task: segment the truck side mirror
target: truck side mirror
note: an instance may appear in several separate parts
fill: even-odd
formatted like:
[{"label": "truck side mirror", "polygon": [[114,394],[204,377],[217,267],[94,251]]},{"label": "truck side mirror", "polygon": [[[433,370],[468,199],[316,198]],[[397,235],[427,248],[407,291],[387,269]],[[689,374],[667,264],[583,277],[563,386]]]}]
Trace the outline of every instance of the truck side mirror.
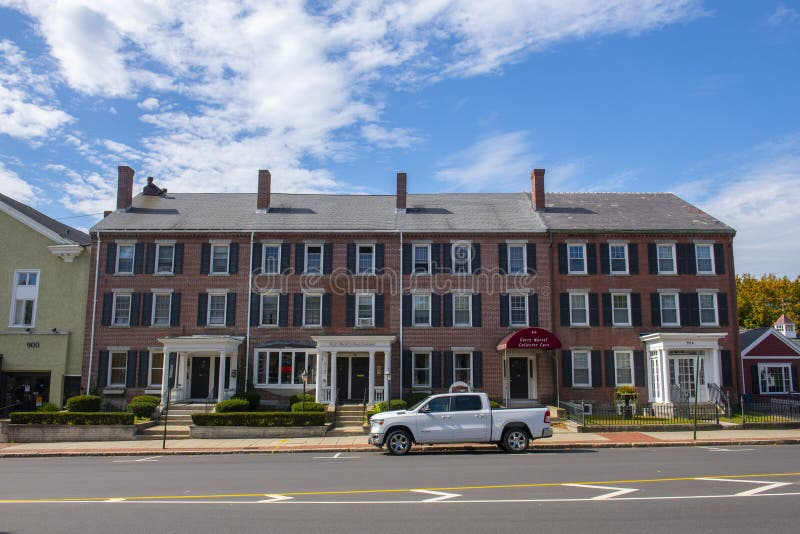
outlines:
[{"label": "truck side mirror", "polygon": [[428,405],[426,405],[420,409],[419,412],[422,413],[430,413],[431,411],[430,406]]}]

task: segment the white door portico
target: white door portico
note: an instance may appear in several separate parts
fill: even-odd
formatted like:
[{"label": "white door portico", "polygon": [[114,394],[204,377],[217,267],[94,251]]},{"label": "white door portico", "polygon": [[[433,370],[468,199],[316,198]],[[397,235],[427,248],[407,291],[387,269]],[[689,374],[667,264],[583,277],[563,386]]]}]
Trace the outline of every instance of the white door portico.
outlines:
[{"label": "white door portico", "polygon": [[[218,335],[194,335],[157,339],[163,346],[166,359],[161,395],[162,405],[166,404],[168,392],[169,377],[174,375],[174,383],[171,400],[178,401],[192,400],[192,379],[203,382],[194,385],[195,391],[200,390],[206,393],[207,399],[214,391],[217,402],[229,398],[236,388],[236,370],[238,366],[238,351],[245,337]],[[203,366],[202,372],[192,372],[193,360],[198,371]]]},{"label": "white door portico", "polygon": [[680,392],[692,401],[696,395],[699,402],[709,401],[709,384],[719,386],[722,380],[721,359],[719,340],[726,337],[726,333],[711,332],[695,333],[669,333],[645,334],[639,337],[645,345],[645,353],[647,369],[647,382],[650,402],[656,404],[669,404],[682,401],[673,397],[673,392]]},{"label": "white door portico", "polygon": [[[317,348],[316,374],[317,380],[316,401],[325,404],[336,404],[339,399],[339,389],[346,399],[357,395],[347,395],[348,391],[352,392],[351,373],[354,368],[353,358],[368,358],[367,377],[367,398],[362,401],[369,405],[386,400],[385,374],[391,373],[391,346],[396,341],[396,336],[344,336],[312,336]],[[337,359],[348,358],[348,363],[341,369],[346,369],[347,376],[338,376]],[[350,389],[339,387],[346,381]],[[382,358],[375,356],[380,353]]]}]

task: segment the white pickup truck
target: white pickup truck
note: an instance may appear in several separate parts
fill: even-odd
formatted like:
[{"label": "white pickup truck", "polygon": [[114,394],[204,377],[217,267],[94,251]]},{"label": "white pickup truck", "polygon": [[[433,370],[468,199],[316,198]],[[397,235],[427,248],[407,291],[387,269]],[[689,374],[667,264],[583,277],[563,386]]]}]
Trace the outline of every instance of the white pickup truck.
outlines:
[{"label": "white pickup truck", "polygon": [[520,453],[527,450],[531,439],[551,437],[550,413],[548,408],[492,409],[487,393],[470,392],[434,395],[405,410],[378,413],[371,417],[369,443],[381,448],[385,443],[389,454],[402,455],[409,451],[413,444],[470,443],[496,443],[509,453]]}]

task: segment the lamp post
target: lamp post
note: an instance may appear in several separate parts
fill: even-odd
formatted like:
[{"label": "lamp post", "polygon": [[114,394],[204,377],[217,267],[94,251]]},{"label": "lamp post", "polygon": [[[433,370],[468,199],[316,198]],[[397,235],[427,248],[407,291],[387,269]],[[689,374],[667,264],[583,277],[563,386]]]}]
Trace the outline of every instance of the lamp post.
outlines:
[{"label": "lamp post", "polygon": [[303,412],[305,411],[304,406],[306,394],[306,388],[309,375],[308,369],[307,368],[303,370],[300,376],[302,381],[303,387],[302,401],[301,407]]},{"label": "lamp post", "polygon": [[384,384],[385,396],[387,403],[387,410],[391,410],[391,385],[390,387],[391,379],[391,372],[387,369],[384,373]]}]

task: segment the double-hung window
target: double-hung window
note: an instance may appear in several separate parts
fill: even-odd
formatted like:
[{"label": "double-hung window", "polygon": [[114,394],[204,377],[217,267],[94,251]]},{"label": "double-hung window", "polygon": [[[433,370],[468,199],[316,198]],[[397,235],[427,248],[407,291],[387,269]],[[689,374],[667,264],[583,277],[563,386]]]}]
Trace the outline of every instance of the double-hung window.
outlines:
[{"label": "double-hung window", "polygon": [[375,258],[373,245],[357,245],[357,274],[373,274],[375,271],[374,262]]},{"label": "double-hung window", "polygon": [[718,324],[716,300],[716,293],[699,293],[698,296],[700,320],[700,324],[704,326],[715,326]]},{"label": "double-hung window", "polygon": [[623,243],[609,243],[609,250],[610,274],[628,274],[627,245]]},{"label": "double-hung window", "polygon": [[123,244],[118,244],[117,249],[117,257],[116,274],[133,274],[134,266],[135,248],[135,244],[131,243],[127,243]]},{"label": "double-hung window", "polygon": [[431,294],[412,294],[413,313],[412,317],[414,326],[431,326]]},{"label": "double-hung window", "polygon": [[696,266],[696,270],[697,274],[714,274],[715,272],[713,249],[713,244],[695,244]]},{"label": "double-hung window", "polygon": [[156,257],[155,274],[172,274],[174,271],[174,256],[175,248],[174,244],[156,244]]},{"label": "double-hung window", "polygon": [[472,294],[453,294],[453,322],[454,326],[471,326],[472,321],[471,306]]},{"label": "double-hung window", "polygon": [[611,293],[612,307],[612,321],[614,326],[631,326],[630,301],[630,296],[626,293]]},{"label": "double-hung window", "polygon": [[615,363],[615,382],[617,386],[624,385],[634,385],[633,363],[633,359],[631,351],[614,351]]},{"label": "double-hung window", "polygon": [[779,394],[788,393],[792,390],[791,375],[791,364],[759,364],[758,367],[760,390],[760,394]]},{"label": "double-hung window", "polygon": [[151,352],[150,356],[148,378],[148,384],[151,386],[158,386],[162,385],[164,365],[164,352]]},{"label": "double-hung window", "polygon": [[356,326],[363,327],[374,326],[374,294],[356,294],[356,310],[357,314],[356,321]]},{"label": "double-hung window", "polygon": [[413,274],[431,274],[431,264],[430,260],[431,256],[431,246],[428,244],[415,244],[413,247]]},{"label": "double-hung window", "polygon": [[229,244],[211,244],[211,257],[210,274],[228,274],[229,270]]},{"label": "double-hung window", "polygon": [[12,289],[12,303],[9,326],[16,327],[33,327],[35,324],[35,315],[38,296],[39,274],[39,270],[28,270],[24,271],[15,271],[14,276],[14,285]]},{"label": "double-hung window", "polygon": [[265,244],[263,247],[263,263],[264,267],[263,270],[264,274],[280,274],[280,270],[281,258],[280,259],[281,248],[280,244]]},{"label": "double-hung window", "polygon": [[586,244],[567,244],[568,260],[568,274],[587,274],[586,261]]},{"label": "double-hung window", "polygon": [[130,326],[131,304],[132,295],[125,293],[114,293],[112,311],[113,309],[112,324],[114,326]]},{"label": "double-hung window", "polygon": [[171,293],[153,293],[153,304],[151,320],[151,324],[154,326],[169,326],[171,317],[171,301],[172,297]]},{"label": "double-hung window", "polygon": [[412,387],[418,387],[431,388],[431,354],[427,352],[414,352],[412,356],[412,374],[413,380]]},{"label": "double-hung window", "polygon": [[588,351],[572,351],[572,372],[573,386],[578,387],[587,387],[591,386],[591,359]]},{"label": "double-hung window", "polygon": [[570,326],[589,326],[588,300],[588,294],[584,293],[569,293],[570,311]]},{"label": "double-hung window", "polygon": [[680,326],[680,321],[678,303],[678,294],[674,293],[660,293],[661,324],[664,326]]},{"label": "double-hung window", "polygon": [[210,326],[222,326],[226,325],[227,293],[210,293],[208,299],[208,313],[207,324]]},{"label": "double-hung window", "polygon": [[279,306],[280,298],[279,294],[273,293],[261,294],[261,309],[260,326],[278,326],[279,322]]},{"label": "double-hung window", "polygon": [[453,252],[453,274],[471,274],[471,245],[467,243],[460,243],[458,244],[454,244],[452,248]]},{"label": "double-hung window", "polygon": [[290,349],[282,351],[256,351],[255,360],[254,383],[259,386],[289,386],[296,387],[303,383],[302,378],[303,372],[307,371],[307,384],[316,384],[316,354],[303,351],[294,351]]},{"label": "double-hung window", "polygon": [[523,244],[515,244],[513,245],[508,245],[508,273],[514,275],[525,274],[527,270],[526,267],[526,246]]},{"label": "double-hung window", "polygon": [[657,244],[657,260],[658,274],[676,274],[675,249],[675,244]]},{"label": "double-hung window", "polygon": [[453,378],[454,382],[460,381],[472,385],[472,352],[456,352],[454,355],[454,374]]},{"label": "double-hung window", "polygon": [[323,258],[323,249],[322,245],[306,245],[305,274],[322,274]]},{"label": "double-hung window", "polygon": [[528,326],[528,308],[527,310],[528,300],[527,295],[521,294],[509,294],[510,318],[510,324],[513,326]]},{"label": "double-hung window", "polygon": [[303,326],[322,326],[322,305],[323,295],[320,293],[305,293],[303,296],[303,303],[304,307],[303,314]]},{"label": "double-hung window", "polygon": [[111,386],[125,386],[127,377],[127,352],[123,351],[118,352],[111,352],[109,356],[109,364],[107,385]]}]

